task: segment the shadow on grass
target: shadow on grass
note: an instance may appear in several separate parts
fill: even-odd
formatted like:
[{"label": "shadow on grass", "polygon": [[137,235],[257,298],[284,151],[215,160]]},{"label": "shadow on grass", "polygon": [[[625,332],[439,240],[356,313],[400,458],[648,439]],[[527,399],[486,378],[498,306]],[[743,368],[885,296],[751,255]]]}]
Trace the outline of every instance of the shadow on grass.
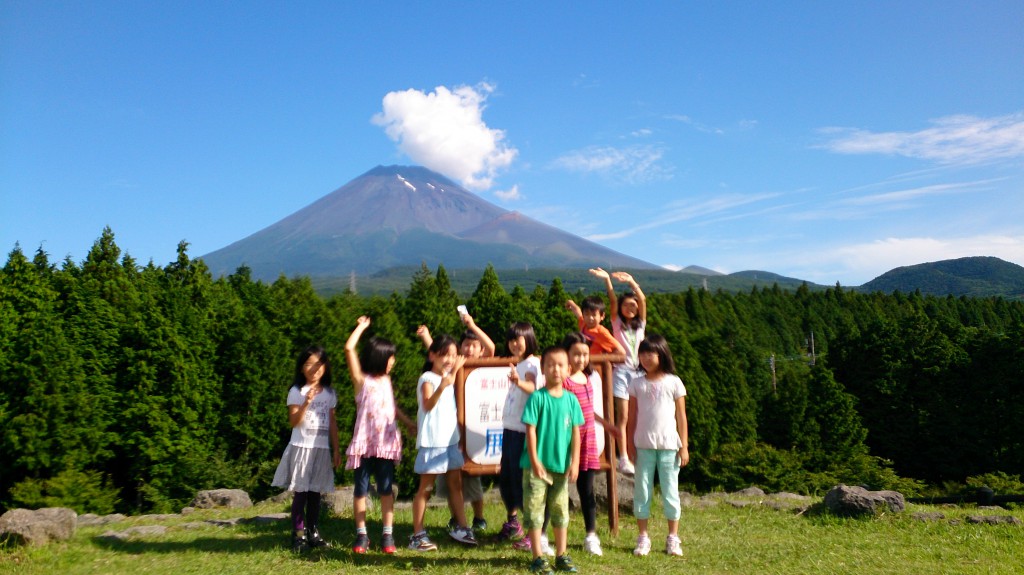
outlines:
[{"label": "shadow on grass", "polygon": [[[190,553],[194,552],[236,554],[273,551],[286,555],[300,561],[317,562],[326,561],[355,566],[381,566],[390,565],[400,569],[443,569],[457,566],[463,570],[468,565],[499,570],[525,569],[529,560],[528,553],[518,557],[498,556],[508,552],[507,544],[497,546],[486,544],[475,547],[467,547],[448,540],[446,535],[434,539],[443,545],[438,552],[418,552],[404,548],[403,541],[407,541],[411,530],[405,526],[396,526],[395,537],[399,545],[397,554],[389,556],[379,551],[379,537],[371,537],[372,552],[362,555],[353,553],[348,547],[356,535],[352,521],[327,520],[321,527],[322,534],[332,544],[330,548],[313,550],[300,555],[293,555],[290,549],[290,536],[286,521],[273,524],[242,524],[217,528],[211,524],[210,529],[220,529],[215,535],[204,531],[182,540],[181,536],[190,534],[189,530],[171,527],[175,540],[166,535],[144,535],[124,540],[102,535],[92,537],[93,544],[107,551],[132,555]],[[431,537],[444,533],[444,529],[431,529]],[[368,525],[379,534],[380,526]]]}]

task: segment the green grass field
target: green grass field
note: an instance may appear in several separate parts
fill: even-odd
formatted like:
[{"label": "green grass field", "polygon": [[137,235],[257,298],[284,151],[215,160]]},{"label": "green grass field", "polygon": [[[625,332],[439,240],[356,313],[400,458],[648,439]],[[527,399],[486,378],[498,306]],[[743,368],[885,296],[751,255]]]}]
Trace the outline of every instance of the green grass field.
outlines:
[{"label": "green grass field", "polygon": [[[651,520],[654,549],[645,559],[631,556],[637,530],[631,517],[624,515],[618,537],[609,536],[606,516],[599,516],[599,531],[605,551],[603,558],[585,555],[581,548],[582,520],[574,515],[569,537],[569,551],[581,573],[808,574],[1019,574],[1024,572],[1024,526],[971,524],[963,520],[968,514],[1009,515],[1008,511],[911,506],[902,514],[886,514],[866,519],[843,519],[826,515],[773,509],[748,498],[751,505],[739,508],[721,499],[716,505],[684,507],[680,530],[685,556],[675,558],[664,555],[665,524],[658,514]],[[446,508],[430,507],[427,520],[440,551],[423,554],[402,548],[410,533],[411,513],[407,508],[396,512],[396,538],[401,546],[396,556],[385,556],[377,551],[357,557],[348,549],[354,532],[351,516],[324,519],[322,531],[335,547],[299,557],[290,553],[287,521],[261,525],[250,523],[224,527],[196,522],[285,511],[282,505],[264,504],[243,511],[205,510],[159,522],[168,527],[166,533],[118,541],[102,537],[107,530],[119,531],[153,522],[138,517],[105,526],[80,528],[72,540],[33,548],[0,548],[0,573],[35,575],[66,574],[264,574],[283,575],[422,572],[452,574],[527,573],[529,554],[488,541],[504,519],[500,502],[488,504],[488,529],[477,548],[466,548],[448,538],[441,526],[448,521]],[[913,511],[942,511],[946,519],[924,522],[911,517]],[[379,543],[380,522],[371,515],[369,530],[374,544]]]}]

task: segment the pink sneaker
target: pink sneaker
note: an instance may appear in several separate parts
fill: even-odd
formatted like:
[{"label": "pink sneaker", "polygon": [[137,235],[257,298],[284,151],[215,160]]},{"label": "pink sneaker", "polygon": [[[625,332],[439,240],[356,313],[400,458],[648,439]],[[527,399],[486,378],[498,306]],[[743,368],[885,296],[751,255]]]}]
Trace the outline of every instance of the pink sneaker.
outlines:
[{"label": "pink sneaker", "polygon": [[512,547],[517,550],[528,551],[532,551],[532,545],[529,536],[523,537],[512,544]]}]

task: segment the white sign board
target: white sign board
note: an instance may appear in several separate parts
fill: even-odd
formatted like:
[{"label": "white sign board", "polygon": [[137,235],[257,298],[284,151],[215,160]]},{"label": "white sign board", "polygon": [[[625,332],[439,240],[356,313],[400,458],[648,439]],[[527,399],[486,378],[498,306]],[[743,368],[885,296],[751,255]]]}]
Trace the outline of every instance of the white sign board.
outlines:
[{"label": "white sign board", "polygon": [[[508,377],[509,367],[479,367],[467,374],[464,389],[466,453],[471,461],[480,465],[499,465],[501,456],[503,425],[502,417],[504,404],[510,385]],[[600,377],[591,377],[594,408],[595,413],[603,416],[604,411],[603,388]],[[605,442],[604,426],[597,422],[596,431],[598,454],[603,453]]]}]

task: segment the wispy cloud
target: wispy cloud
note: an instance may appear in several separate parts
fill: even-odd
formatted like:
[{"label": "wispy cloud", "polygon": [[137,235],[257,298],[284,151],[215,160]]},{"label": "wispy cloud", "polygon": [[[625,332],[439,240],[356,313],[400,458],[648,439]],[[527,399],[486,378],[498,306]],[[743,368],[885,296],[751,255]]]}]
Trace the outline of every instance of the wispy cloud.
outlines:
[{"label": "wispy cloud", "polygon": [[701,132],[721,135],[725,133],[725,130],[717,127],[709,126],[695,120],[688,115],[676,114],[673,114],[665,116],[666,119],[682,123],[689,126],[696,130]]},{"label": "wispy cloud", "polygon": [[494,192],[494,195],[503,201],[513,201],[523,199],[517,183],[507,190],[499,190]]},{"label": "wispy cloud", "polygon": [[789,262],[779,264],[789,269],[790,274],[820,283],[834,283],[838,277],[854,278],[852,285],[859,285],[897,267],[971,256],[991,256],[1024,265],[1024,235],[980,235],[960,237],[892,237],[866,242],[842,245],[831,248],[809,250],[799,254],[780,255],[779,260]]},{"label": "wispy cloud", "polygon": [[662,161],[664,149],[649,144],[623,147],[592,147],[570,152],[554,160],[551,165],[556,168],[576,172],[597,174],[612,181],[632,185],[671,179],[673,168],[664,165]]},{"label": "wispy cloud", "polygon": [[876,132],[855,128],[828,127],[820,131],[831,139],[820,147],[840,154],[877,154],[896,155],[948,164],[978,164],[1007,159],[1024,158],[1024,112],[987,118],[966,115],[954,115],[932,121],[932,127],[914,132]]},{"label": "wispy cloud", "polygon": [[635,226],[615,232],[590,235],[587,239],[598,241],[628,237],[636,233],[662,227],[680,222],[728,212],[736,208],[774,197],[777,194],[768,194],[746,195],[731,194],[717,197],[698,202],[680,201],[670,203],[660,210],[661,215],[645,224]]},{"label": "wispy cloud", "polygon": [[442,86],[429,93],[413,89],[388,93],[383,99],[383,111],[373,116],[371,121],[384,129],[389,138],[398,144],[398,149],[415,162],[453,178],[472,190],[485,190],[490,188],[499,171],[509,166],[519,153],[516,149],[506,144],[504,131],[488,127],[482,118],[487,97],[495,88],[489,84],[484,83],[475,87],[459,86],[451,90]]},{"label": "wispy cloud", "polygon": [[937,195],[944,195],[960,193],[979,192],[991,189],[990,184],[1000,179],[972,182],[963,182],[933,185],[882,193],[866,195],[858,197],[841,200],[839,204],[856,205],[874,205],[897,202],[902,202]]}]

